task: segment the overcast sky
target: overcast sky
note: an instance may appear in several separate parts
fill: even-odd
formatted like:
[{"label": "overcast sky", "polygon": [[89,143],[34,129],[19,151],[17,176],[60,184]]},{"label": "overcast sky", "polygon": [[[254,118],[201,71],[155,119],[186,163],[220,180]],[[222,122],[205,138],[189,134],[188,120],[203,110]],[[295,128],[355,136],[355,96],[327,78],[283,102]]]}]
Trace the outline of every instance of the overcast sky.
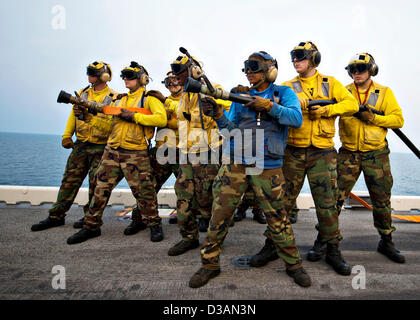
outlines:
[{"label": "overcast sky", "polygon": [[[55,103],[60,90],[71,92],[87,87],[86,66],[97,59],[109,62],[114,73],[110,86],[121,93],[126,91],[119,76],[120,70],[134,60],[145,66],[153,80],[146,88],[160,90],[167,96],[167,91],[161,83],[171,63],[179,54],[179,47],[183,46],[202,63],[205,71],[210,79],[228,89],[239,84],[247,85],[247,81],[241,70],[245,59],[254,51],[265,50],[277,59],[279,66],[278,84],[296,75],[290,60],[289,51],[301,41],[312,40],[318,47],[323,58],[318,69],[322,74],[334,76],[345,85],[351,81],[344,68],[353,54],[366,51],[373,55],[379,67],[379,73],[374,80],[392,89],[403,111],[405,122],[402,131],[420,148],[420,137],[418,121],[420,117],[420,103],[417,97],[417,81],[415,76],[420,70],[418,54],[420,50],[418,13],[420,8],[419,1],[303,1],[254,1],[188,1],[161,0],[147,1],[80,1],[48,0],[42,1],[2,0],[0,4],[1,60],[0,131],[32,133],[62,134],[70,111],[70,106]],[[388,136],[392,151],[411,152],[391,131]]]}]

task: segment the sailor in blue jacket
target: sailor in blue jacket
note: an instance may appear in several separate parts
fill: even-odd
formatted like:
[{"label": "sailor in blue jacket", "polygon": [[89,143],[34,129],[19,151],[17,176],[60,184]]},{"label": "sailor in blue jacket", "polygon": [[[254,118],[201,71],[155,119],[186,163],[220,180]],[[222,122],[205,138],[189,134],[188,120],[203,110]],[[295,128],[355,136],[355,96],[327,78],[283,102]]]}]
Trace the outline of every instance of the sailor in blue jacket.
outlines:
[{"label": "sailor in blue jacket", "polygon": [[273,85],[277,75],[277,62],[267,52],[259,51],[250,55],[243,70],[252,86],[251,88],[237,86],[238,90],[256,97],[252,102],[245,104],[233,103],[227,114],[215,103],[203,105],[204,114],[212,113],[220,131],[225,137],[224,160],[213,185],[214,202],[207,237],[201,250],[202,267],[190,279],[190,287],[195,288],[203,286],[212,278],[220,273],[219,257],[235,210],[248,186],[252,186],[259,204],[266,218],[268,226],[264,234],[267,238],[264,248],[250,260],[251,266],[258,267],[281,256],[286,265],[286,272],[298,284],[304,287],[311,286],[311,279],[302,266],[302,259],[296,246],[292,227],[281,202],[285,192],[285,182],[282,171],[283,155],[288,133],[288,126],[299,127],[302,123],[301,107],[296,95],[289,87]]}]

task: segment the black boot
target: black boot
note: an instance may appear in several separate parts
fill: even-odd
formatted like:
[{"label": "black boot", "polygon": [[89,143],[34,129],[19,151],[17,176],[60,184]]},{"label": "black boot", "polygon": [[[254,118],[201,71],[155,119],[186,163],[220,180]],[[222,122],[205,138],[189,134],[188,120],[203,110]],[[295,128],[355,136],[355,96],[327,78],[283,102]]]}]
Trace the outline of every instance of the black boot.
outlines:
[{"label": "black boot", "polygon": [[197,248],[199,245],[199,240],[187,241],[182,240],[169,249],[168,254],[170,256],[176,256],[184,253],[189,250]]},{"label": "black boot", "polygon": [[305,268],[301,267],[299,269],[293,270],[286,269],[286,273],[296,281],[294,282],[303,287],[307,287],[311,286],[311,279],[310,277],[304,269]]},{"label": "black boot", "polygon": [[379,242],[378,246],[377,251],[383,254],[389,258],[391,260],[398,263],[405,263],[405,259],[404,255],[401,254],[399,250],[396,249],[393,242],[392,243],[392,238],[391,234],[389,235],[381,235],[381,239]]},{"label": "black boot", "polygon": [[309,250],[307,257],[307,261],[308,260],[312,262],[320,260],[324,256],[326,252],[327,244],[326,242],[322,242],[321,239],[320,234],[318,234],[317,238],[314,243],[313,247]]},{"label": "black boot", "polygon": [[207,232],[207,231],[209,224],[209,219],[201,218],[199,218],[198,229],[199,227],[199,232]]},{"label": "black boot", "polygon": [[274,243],[272,240],[267,238],[264,247],[257,254],[251,257],[250,262],[250,266],[253,267],[260,267],[265,265],[269,262],[278,259],[279,257],[276,250]]},{"label": "black boot", "polygon": [[160,225],[150,226],[151,236],[151,241],[153,242],[157,242],[162,241],[164,237],[163,232],[162,226]]},{"label": "black boot", "polygon": [[220,269],[214,270],[209,270],[204,268],[200,268],[192,277],[190,280],[189,285],[192,288],[197,288],[202,286],[206,284],[211,279],[219,275],[220,273]]},{"label": "black boot", "polygon": [[147,225],[140,220],[141,221],[136,221],[132,220],[132,222],[126,227],[124,231],[124,235],[133,235],[137,233],[142,230],[146,229],[147,227]]},{"label": "black boot", "polygon": [[254,220],[261,224],[267,224],[266,219],[264,215],[261,210],[253,210],[253,220]]},{"label": "black boot", "polygon": [[75,222],[74,221],[73,227],[77,229],[83,228],[84,222],[84,217],[79,220]]},{"label": "black boot", "polygon": [[351,274],[351,270],[350,266],[346,263],[342,256],[337,244],[333,244],[327,243],[326,262],[331,265],[336,272],[341,275],[349,275]]},{"label": "black boot", "polygon": [[240,221],[246,218],[246,214],[247,208],[246,208],[241,204],[237,209],[235,212],[233,221],[234,220],[236,222]]},{"label": "black boot", "polygon": [[171,224],[177,224],[177,220],[178,222],[177,217],[178,216],[172,216],[174,217],[170,217],[168,221],[170,225]]},{"label": "black boot", "polygon": [[70,244],[75,244],[83,242],[91,238],[97,237],[101,235],[101,230],[99,229],[94,230],[90,230],[83,228],[82,229],[67,239],[67,244],[72,245]]},{"label": "black boot", "polygon": [[60,219],[53,219],[49,217],[45,218],[47,219],[41,221],[38,223],[31,226],[31,230],[34,231],[40,231],[45,230],[50,228],[55,227],[61,226],[65,224],[65,220],[64,218]]}]

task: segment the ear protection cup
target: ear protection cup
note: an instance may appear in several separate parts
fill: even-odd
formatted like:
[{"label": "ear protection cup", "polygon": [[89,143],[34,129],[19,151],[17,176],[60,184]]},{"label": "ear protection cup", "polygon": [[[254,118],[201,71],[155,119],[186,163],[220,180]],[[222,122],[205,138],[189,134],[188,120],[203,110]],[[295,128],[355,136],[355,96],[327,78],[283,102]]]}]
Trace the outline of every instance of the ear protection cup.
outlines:
[{"label": "ear protection cup", "polygon": [[105,83],[111,80],[112,78],[112,72],[110,67],[109,64],[101,62],[104,64],[104,71],[100,76],[100,80]]},{"label": "ear protection cup", "polygon": [[263,58],[267,61],[267,60],[271,61],[271,65],[270,62],[266,62],[267,66],[267,71],[265,71],[265,76],[267,81],[269,82],[273,82],[276,80],[278,73],[278,65],[276,60],[270,55],[267,52],[263,51],[253,53]]},{"label": "ear protection cup", "polygon": [[138,79],[141,86],[144,86],[148,84],[150,80],[148,75],[145,73],[144,73],[138,78],[140,79]]},{"label": "ear protection cup", "polygon": [[139,68],[143,71],[138,79],[141,86],[145,86],[150,82],[150,78],[148,73],[145,67],[138,65]]},{"label": "ear protection cup", "polygon": [[371,76],[376,76],[378,74],[379,68],[375,62],[374,58],[373,57],[373,56],[368,53],[367,53],[369,56],[371,60],[370,59],[370,63],[371,61],[369,71]]},{"label": "ear protection cup", "polygon": [[312,62],[316,68],[320,63],[321,61],[321,53],[318,51],[317,51],[313,54],[312,58]]},{"label": "ear protection cup", "polygon": [[[370,76],[375,76],[378,74],[379,68],[376,63],[372,55],[368,53],[365,53],[361,54],[357,54],[353,57],[349,63],[349,64],[355,61],[360,60],[365,61],[362,63],[368,63],[369,67],[368,71],[369,71]],[[349,70],[349,66],[348,65],[345,69],[346,69],[348,74],[352,79],[353,77]],[[369,56],[369,62],[366,62],[365,55]]]},{"label": "ear protection cup", "polygon": [[315,69],[320,63],[321,61],[321,54],[318,49],[316,45],[313,42],[309,41],[307,42],[302,42],[298,45],[305,48],[309,45],[308,49],[305,50],[309,50],[313,51],[312,58],[311,56],[311,61]]},{"label": "ear protection cup", "polygon": [[191,75],[195,80],[196,78],[196,80],[202,76],[203,72],[200,67],[194,64],[191,67]]},{"label": "ear protection cup", "polygon": [[268,82],[274,82],[276,79],[278,74],[278,70],[275,65],[271,65],[266,73],[266,77]]}]

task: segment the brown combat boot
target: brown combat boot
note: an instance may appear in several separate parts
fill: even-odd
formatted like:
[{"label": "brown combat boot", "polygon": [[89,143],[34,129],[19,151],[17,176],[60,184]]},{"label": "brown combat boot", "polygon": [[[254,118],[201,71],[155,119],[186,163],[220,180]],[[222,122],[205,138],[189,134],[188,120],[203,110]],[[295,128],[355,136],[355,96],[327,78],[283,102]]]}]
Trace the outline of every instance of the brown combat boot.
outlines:
[{"label": "brown combat boot", "polygon": [[209,270],[204,268],[200,268],[192,277],[189,282],[189,286],[192,288],[197,288],[205,285],[211,279],[219,275],[220,273],[220,269],[214,270]]},{"label": "brown combat boot", "polygon": [[304,269],[305,268],[301,267],[295,270],[291,270],[286,268],[286,273],[296,281],[294,282],[303,287],[307,287],[311,286],[311,279],[310,277]]}]

